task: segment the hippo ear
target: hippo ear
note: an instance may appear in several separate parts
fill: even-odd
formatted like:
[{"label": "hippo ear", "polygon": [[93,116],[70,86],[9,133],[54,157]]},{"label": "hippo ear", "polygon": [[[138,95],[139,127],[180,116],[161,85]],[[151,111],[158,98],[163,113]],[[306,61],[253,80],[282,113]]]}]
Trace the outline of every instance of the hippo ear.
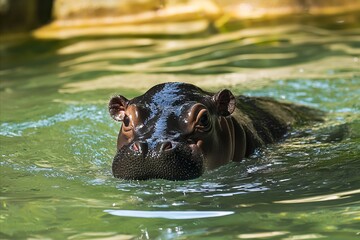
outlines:
[{"label": "hippo ear", "polygon": [[213,96],[213,100],[215,103],[219,115],[223,116],[227,116],[233,113],[235,109],[236,105],[236,101],[234,95],[229,90],[225,89],[220,91]]},{"label": "hippo ear", "polygon": [[118,96],[112,97],[109,102],[108,108],[109,110],[110,116],[116,121],[123,121],[125,115],[125,111],[128,104],[129,100],[124,97],[120,95]]}]

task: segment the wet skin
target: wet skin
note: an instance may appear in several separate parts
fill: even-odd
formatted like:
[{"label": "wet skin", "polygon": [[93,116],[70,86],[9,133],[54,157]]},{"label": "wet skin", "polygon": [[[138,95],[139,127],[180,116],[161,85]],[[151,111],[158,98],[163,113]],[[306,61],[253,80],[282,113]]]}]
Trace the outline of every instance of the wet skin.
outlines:
[{"label": "wet skin", "polygon": [[129,100],[120,95],[112,98],[109,103],[109,111],[112,118],[122,123],[117,142],[117,153],[114,158],[112,168],[114,176],[123,179],[134,179],[141,180],[157,178],[172,180],[183,180],[196,178],[202,175],[205,170],[212,170],[232,161],[238,162],[252,153],[257,148],[267,143],[272,143],[282,138],[293,124],[301,124],[311,121],[321,121],[322,112],[306,107],[288,103],[281,103],[269,98],[240,96],[235,98],[229,90],[222,90],[214,94],[205,91],[191,84],[179,83],[166,83],[154,86],[141,96]]}]

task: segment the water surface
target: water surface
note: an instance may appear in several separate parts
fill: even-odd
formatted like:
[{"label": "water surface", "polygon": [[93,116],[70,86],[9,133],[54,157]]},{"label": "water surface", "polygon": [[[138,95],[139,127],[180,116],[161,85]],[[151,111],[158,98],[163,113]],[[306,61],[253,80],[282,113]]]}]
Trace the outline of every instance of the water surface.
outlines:
[{"label": "water surface", "polygon": [[[206,34],[179,39],[171,36],[81,38],[59,41],[44,41],[29,39],[20,43],[4,45],[1,49],[0,91],[1,109],[0,115],[1,183],[0,235],[2,239],[243,239],[360,239],[360,164],[359,160],[360,126],[360,29],[358,24],[347,25],[330,19],[329,25],[319,26],[296,24],[233,30],[215,34]],[[328,112],[325,122],[293,129],[283,142],[260,149],[252,156],[240,163],[231,163],[194,180],[175,182],[160,180],[138,181],[124,181],[112,178],[111,163],[114,152],[119,124],[112,121],[107,112],[107,102],[112,95],[120,93],[130,98],[142,93],[150,86],[164,81],[186,81],[214,91],[227,87],[235,94],[245,94],[253,96],[270,96],[280,100],[304,104]]]}]

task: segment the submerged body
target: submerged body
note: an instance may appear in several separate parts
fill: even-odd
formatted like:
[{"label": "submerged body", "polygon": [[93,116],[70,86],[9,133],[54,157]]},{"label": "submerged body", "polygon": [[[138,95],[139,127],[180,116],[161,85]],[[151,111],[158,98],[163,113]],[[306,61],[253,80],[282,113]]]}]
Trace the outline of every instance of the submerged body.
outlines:
[{"label": "submerged body", "polygon": [[321,112],[307,107],[286,103],[281,103],[269,98],[240,96],[235,98],[229,90],[223,90],[215,94],[204,91],[194,85],[182,83],[163,83],[155,86],[139,97],[129,100],[122,96],[113,97],[109,103],[109,113],[117,121],[121,121],[122,125],[118,136],[117,147],[118,151],[114,158],[112,168],[115,177],[126,179],[136,179],[141,180],[155,178],[174,180],[183,180],[197,178],[206,170],[211,170],[232,161],[240,161],[252,153],[256,148],[268,143],[272,143],[284,136],[291,126],[321,119]]}]

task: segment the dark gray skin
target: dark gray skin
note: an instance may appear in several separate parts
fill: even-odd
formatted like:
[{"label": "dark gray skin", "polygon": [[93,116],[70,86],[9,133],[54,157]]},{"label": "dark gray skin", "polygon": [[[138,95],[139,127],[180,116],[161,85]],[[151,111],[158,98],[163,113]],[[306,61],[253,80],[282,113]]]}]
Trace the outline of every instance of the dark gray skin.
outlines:
[{"label": "dark gray skin", "polygon": [[253,153],[255,149],[269,143],[273,143],[283,137],[294,124],[301,124],[311,121],[321,121],[322,112],[307,107],[286,103],[278,102],[270,98],[240,96],[235,98],[229,90],[222,90],[214,94],[205,91],[191,84],[179,83],[165,83],[154,86],[141,96],[129,100],[120,95],[112,98],[109,103],[109,112],[113,119],[122,123],[117,142],[117,153],[114,158],[112,167],[113,175],[118,178],[142,180],[158,178],[172,180],[184,180],[197,178],[207,170],[211,170],[233,161],[238,162]]}]

